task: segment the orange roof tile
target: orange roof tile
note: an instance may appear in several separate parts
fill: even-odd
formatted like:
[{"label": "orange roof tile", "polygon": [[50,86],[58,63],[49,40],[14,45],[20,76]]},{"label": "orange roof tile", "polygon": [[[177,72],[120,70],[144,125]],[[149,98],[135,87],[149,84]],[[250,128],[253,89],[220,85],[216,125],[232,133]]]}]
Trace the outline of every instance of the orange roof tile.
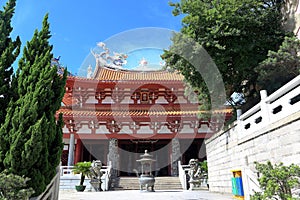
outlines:
[{"label": "orange roof tile", "polygon": [[[62,113],[67,116],[167,116],[174,115],[172,116],[191,115],[196,115],[201,113],[205,113],[205,111],[195,110],[144,110],[127,110],[107,111],[92,111],[74,110],[63,108],[62,108],[57,111],[57,113]],[[232,113],[232,109],[221,109],[223,110],[218,110],[213,113],[221,113],[228,114]]]},{"label": "orange roof tile", "polygon": [[128,70],[118,69],[103,67],[97,67],[95,75],[95,79],[99,80],[110,81],[140,81],[182,81],[184,78],[180,73],[176,72],[171,72],[163,70],[157,71],[138,71]]},{"label": "orange roof tile", "polygon": [[70,95],[71,94],[66,92],[64,95],[63,100],[62,98],[62,102],[65,106],[74,105],[76,103],[75,99]]}]

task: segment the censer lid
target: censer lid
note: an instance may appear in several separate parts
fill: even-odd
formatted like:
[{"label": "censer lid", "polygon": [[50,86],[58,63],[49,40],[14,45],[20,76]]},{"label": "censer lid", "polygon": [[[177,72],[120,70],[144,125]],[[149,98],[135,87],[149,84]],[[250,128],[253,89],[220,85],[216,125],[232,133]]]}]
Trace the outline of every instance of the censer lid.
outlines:
[{"label": "censer lid", "polygon": [[147,151],[146,149],[144,154],[140,156],[142,158],[136,161],[139,162],[148,162],[146,161],[150,162],[157,161],[151,158],[154,157],[148,153],[148,149]]}]

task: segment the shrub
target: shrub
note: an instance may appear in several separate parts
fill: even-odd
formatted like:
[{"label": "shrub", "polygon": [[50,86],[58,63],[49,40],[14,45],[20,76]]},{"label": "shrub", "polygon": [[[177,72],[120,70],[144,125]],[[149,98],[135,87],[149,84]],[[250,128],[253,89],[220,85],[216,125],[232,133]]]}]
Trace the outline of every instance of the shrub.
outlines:
[{"label": "shrub", "polygon": [[30,179],[29,178],[25,178],[20,176],[9,173],[8,174],[6,170],[0,173],[0,200],[10,200],[14,199],[23,200],[27,200],[34,192],[35,191],[31,188],[27,188],[26,182]]},{"label": "shrub", "polygon": [[260,175],[259,179],[259,183],[262,190],[262,192],[256,192],[252,197],[251,195],[251,200],[256,200],[275,199],[288,200],[292,200],[292,193],[291,189],[299,184],[300,172],[300,168],[298,165],[292,164],[288,166],[284,166],[283,163],[272,165],[270,161],[268,161],[267,164],[255,163],[257,169]]}]

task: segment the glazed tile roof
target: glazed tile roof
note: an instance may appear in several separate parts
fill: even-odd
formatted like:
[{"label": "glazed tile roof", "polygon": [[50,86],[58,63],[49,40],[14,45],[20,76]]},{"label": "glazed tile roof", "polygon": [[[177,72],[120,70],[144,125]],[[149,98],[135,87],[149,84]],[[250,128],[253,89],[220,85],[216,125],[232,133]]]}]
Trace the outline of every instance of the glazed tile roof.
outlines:
[{"label": "glazed tile roof", "polygon": [[[168,110],[170,111],[162,110],[127,110],[107,111],[92,111],[74,110],[62,108],[57,111],[57,113],[62,113],[66,116],[104,116],[102,117],[108,116],[106,117],[113,116],[163,116],[168,116],[173,115],[171,116],[191,115],[196,115],[202,113],[206,112],[205,111],[195,110]],[[215,114],[220,113],[228,114],[232,113],[232,109],[221,109],[223,110],[218,110],[214,112]]]},{"label": "glazed tile roof", "polygon": [[111,81],[163,81],[181,81],[184,79],[182,75],[180,73],[176,72],[171,72],[163,70],[157,71],[138,71],[128,70],[116,69],[104,67],[98,67],[96,70],[95,76],[94,76],[96,80]]},{"label": "glazed tile roof", "polygon": [[66,92],[64,95],[63,100],[62,98],[62,103],[65,105],[74,105],[76,102],[74,98],[72,98],[72,96],[68,93]]}]

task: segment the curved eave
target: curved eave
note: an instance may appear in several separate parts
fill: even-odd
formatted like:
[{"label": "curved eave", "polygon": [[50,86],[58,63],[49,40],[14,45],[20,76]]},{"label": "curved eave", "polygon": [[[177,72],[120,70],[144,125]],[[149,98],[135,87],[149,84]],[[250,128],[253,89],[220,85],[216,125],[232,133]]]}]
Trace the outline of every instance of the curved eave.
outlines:
[{"label": "curved eave", "polygon": [[[63,108],[62,108],[57,111],[57,116],[60,112],[61,113],[66,117],[153,117],[174,116],[182,117],[187,116],[195,116],[195,117],[201,114],[208,113],[205,111],[192,110],[188,110],[180,111],[182,110],[164,111],[160,111],[142,110],[122,111],[123,110],[115,111],[94,111],[78,110],[74,110]],[[232,115],[232,109],[224,109],[222,110],[218,110],[213,112],[213,114],[217,114],[223,115],[227,117]]]}]

